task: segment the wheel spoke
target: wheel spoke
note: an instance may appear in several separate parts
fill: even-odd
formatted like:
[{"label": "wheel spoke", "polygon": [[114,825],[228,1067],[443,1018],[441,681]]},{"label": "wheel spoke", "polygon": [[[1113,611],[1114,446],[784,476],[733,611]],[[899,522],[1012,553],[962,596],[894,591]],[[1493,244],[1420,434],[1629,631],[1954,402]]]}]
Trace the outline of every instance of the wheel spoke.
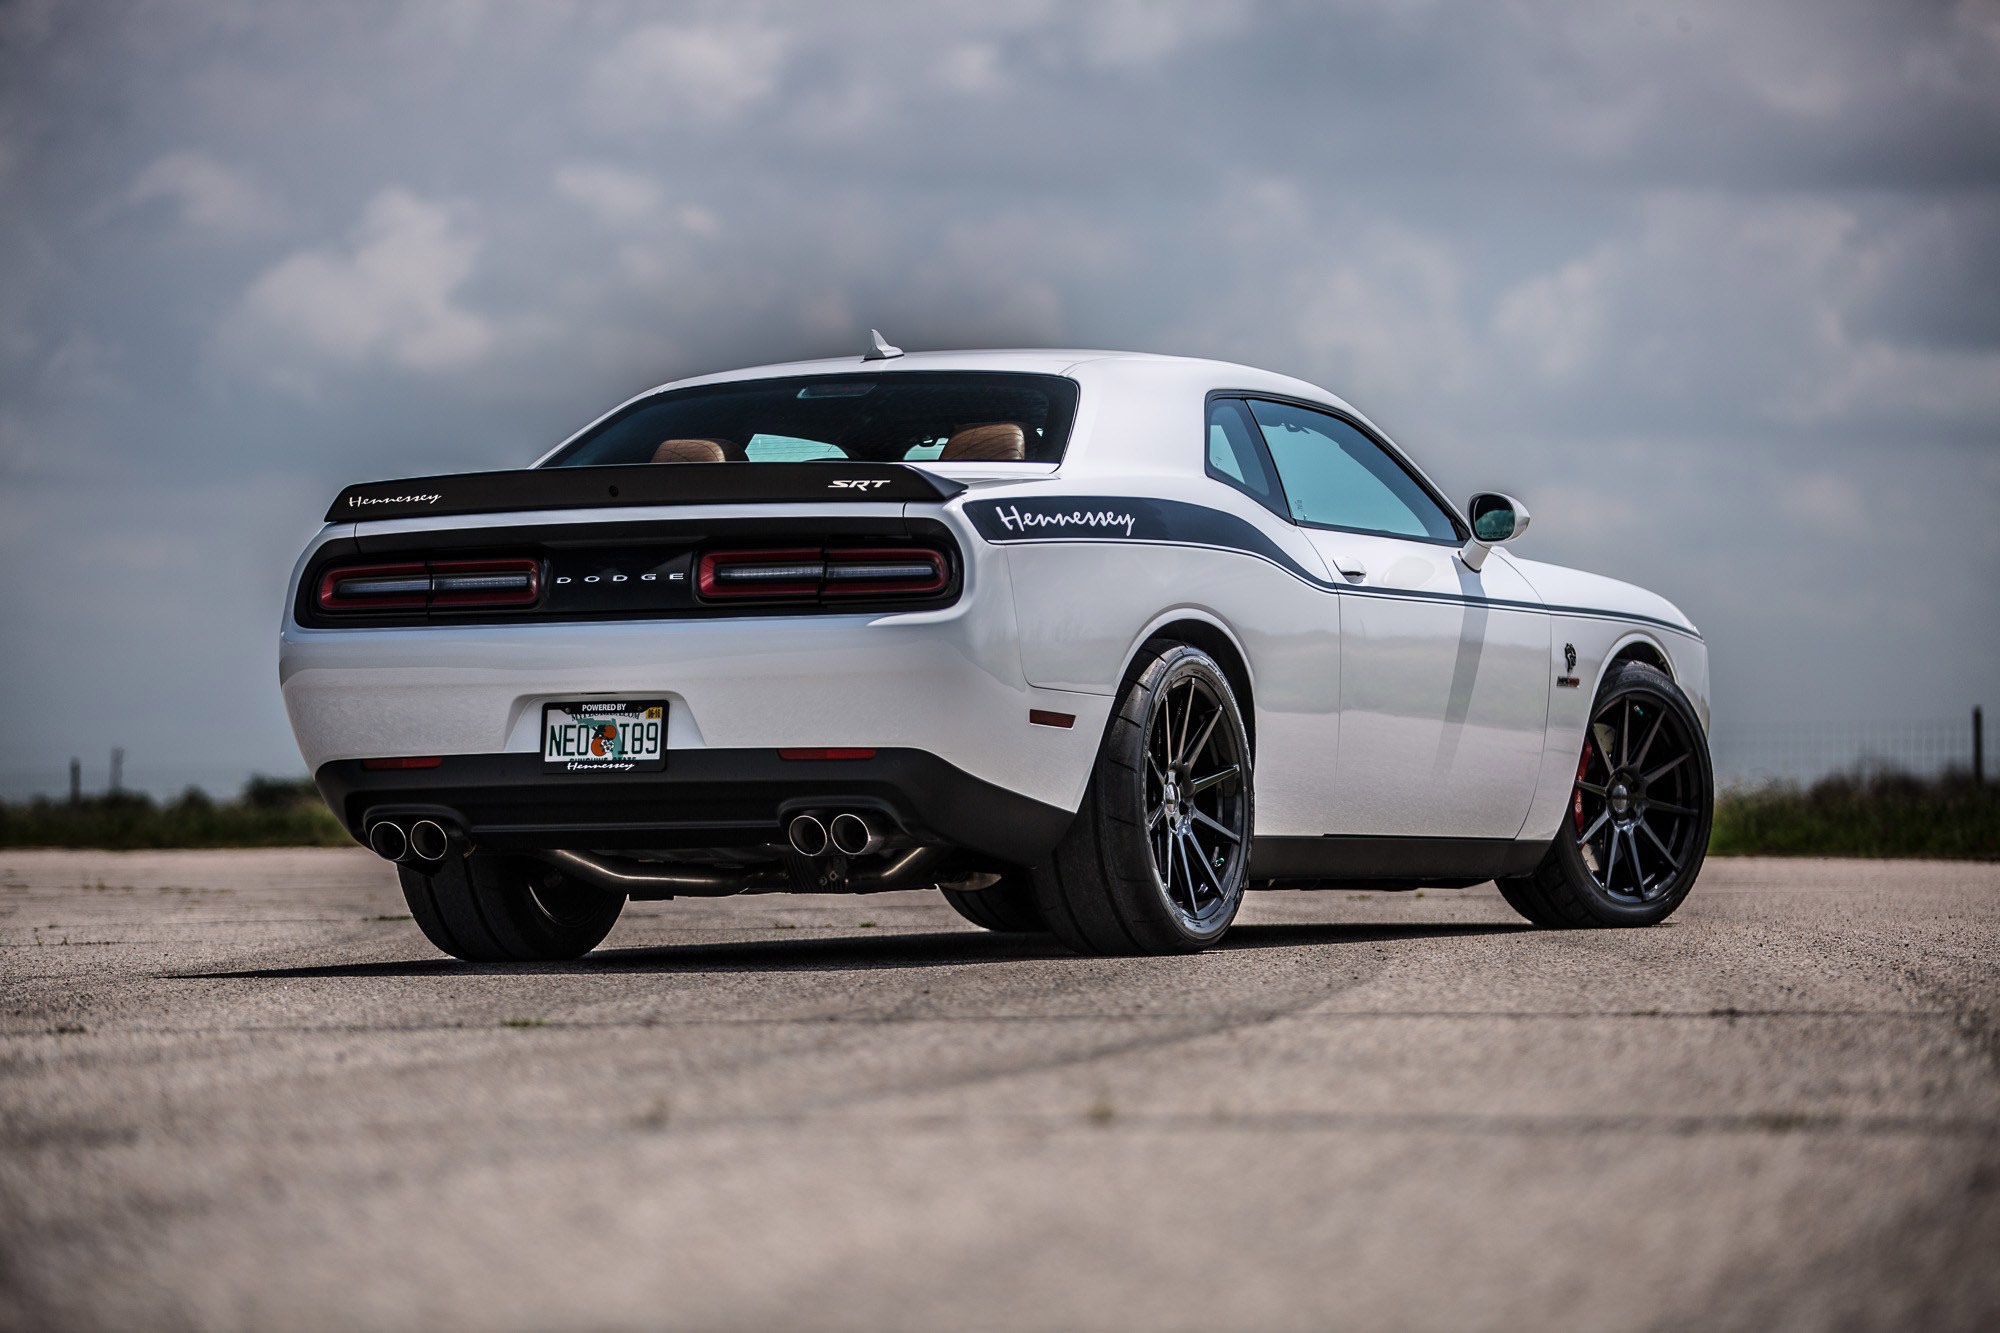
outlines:
[{"label": "wheel spoke", "polygon": [[1219,900],[1224,896],[1222,886],[1215,876],[1209,859],[1190,831],[1183,831],[1182,835],[1186,844],[1183,849],[1184,861],[1192,851],[1195,860],[1201,867],[1203,876]]},{"label": "wheel spoke", "polygon": [[1681,862],[1661,839],[1649,823],[1641,819],[1640,826],[1657,847],[1672,868],[1677,872],[1681,867]]},{"label": "wheel spoke", "polygon": [[1649,785],[1685,761],[1690,755],[1685,751],[1658,768],[1643,775],[1643,780]]},{"label": "wheel spoke", "polygon": [[1666,712],[1662,710],[1656,714],[1654,722],[1640,748],[1638,755],[1633,761],[1633,766],[1643,768],[1648,754],[1666,721]]},{"label": "wheel spoke", "polygon": [[1630,744],[1632,725],[1632,704],[1629,696],[1624,702],[1623,716],[1620,731],[1620,768],[1629,767]]},{"label": "wheel spoke", "polygon": [[1591,732],[1595,742],[1595,753],[1608,775],[1612,769],[1611,756],[1613,752],[1613,728],[1607,723],[1600,721],[1592,723]]},{"label": "wheel spoke", "polygon": [[1597,817],[1579,837],[1579,845],[1588,844],[1611,819],[1611,813],[1608,807],[1599,813]]},{"label": "wheel spoke", "polygon": [[1191,727],[1195,698],[1194,682],[1191,676],[1185,683],[1186,697],[1183,709],[1179,742],[1178,746],[1171,744],[1171,712],[1169,708],[1169,730],[1170,734],[1169,761],[1170,766],[1177,767],[1182,763],[1188,735]]},{"label": "wheel spoke", "polygon": [[1576,789],[1595,795],[1601,798],[1608,797],[1608,790],[1604,785],[1590,783],[1580,779],[1574,784]]},{"label": "wheel spoke", "polygon": [[1607,892],[1611,892],[1616,870],[1622,830],[1614,824],[1611,829],[1608,854],[1605,864],[1602,886]]},{"label": "wheel spoke", "polygon": [[1649,799],[1646,804],[1646,808],[1650,811],[1656,810],[1684,816],[1694,816],[1699,812],[1694,808],[1672,803]]},{"label": "wheel spoke", "polygon": [[1199,809],[1192,809],[1191,813],[1194,820],[1205,825],[1221,836],[1226,838],[1232,843],[1241,844],[1240,836],[1218,821]]},{"label": "wheel spoke", "polygon": [[1232,765],[1227,768],[1202,778],[1192,780],[1186,787],[1186,793],[1190,798],[1241,775],[1241,765]]},{"label": "wheel spoke", "polygon": [[1149,832],[1156,827],[1165,816],[1165,809],[1164,804],[1153,808],[1147,817],[1146,826]]},{"label": "wheel spoke", "polygon": [[1175,859],[1179,862],[1181,879],[1186,888],[1186,901],[1191,912],[1198,909],[1192,869],[1189,864],[1185,844],[1179,836],[1170,834],[1170,841]]},{"label": "wheel spoke", "polygon": [[1208,744],[1222,716],[1219,706],[1211,715],[1184,755],[1177,762],[1177,766],[1190,769],[1206,750]]}]

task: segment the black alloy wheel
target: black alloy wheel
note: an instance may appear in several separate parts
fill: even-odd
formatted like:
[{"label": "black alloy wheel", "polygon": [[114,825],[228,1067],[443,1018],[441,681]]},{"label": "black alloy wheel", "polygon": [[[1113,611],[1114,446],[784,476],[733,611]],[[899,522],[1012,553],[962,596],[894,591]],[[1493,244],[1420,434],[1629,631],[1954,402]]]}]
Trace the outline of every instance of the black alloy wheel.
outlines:
[{"label": "black alloy wheel", "polygon": [[1146,743],[1145,822],[1155,877],[1168,903],[1192,933],[1205,932],[1222,916],[1233,916],[1243,887],[1239,864],[1245,859],[1249,803],[1241,729],[1221,725],[1232,710],[1205,672],[1186,671],[1168,683],[1153,712]]},{"label": "black alloy wheel", "polygon": [[1246,884],[1254,825],[1252,755],[1241,706],[1224,672],[1210,655],[1188,644],[1151,644],[1121,691],[1078,815],[1048,863],[1033,872],[1037,902],[1049,931],[1081,953],[1159,954],[1197,952],[1221,940],[1239,909]]},{"label": "black alloy wheel", "polygon": [[1546,928],[1655,925],[1676,910],[1693,886],[1705,858],[1713,815],[1713,775],[1706,735],[1688,698],[1662,670],[1645,663],[1625,660],[1608,671],[1590,715],[1561,826],[1540,865],[1528,875],[1498,880],[1502,895],[1527,919]]}]

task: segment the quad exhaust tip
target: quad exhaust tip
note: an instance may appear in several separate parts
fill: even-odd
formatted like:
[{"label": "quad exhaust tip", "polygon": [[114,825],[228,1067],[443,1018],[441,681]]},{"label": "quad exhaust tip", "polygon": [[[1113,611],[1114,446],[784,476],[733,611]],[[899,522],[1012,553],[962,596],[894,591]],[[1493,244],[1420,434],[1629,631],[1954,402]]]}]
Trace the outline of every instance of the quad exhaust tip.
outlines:
[{"label": "quad exhaust tip", "polygon": [[827,826],[816,816],[809,814],[799,814],[791,820],[787,829],[788,840],[793,849],[803,856],[815,857],[825,854],[829,848],[830,840]]},{"label": "quad exhaust tip", "polygon": [[401,827],[384,819],[372,825],[367,834],[368,846],[385,859],[396,861],[404,860],[409,852],[409,838]]},{"label": "quad exhaust tip", "polygon": [[842,854],[851,857],[863,856],[880,849],[885,844],[882,835],[861,815],[849,811],[834,816],[828,827],[828,836],[834,848]]},{"label": "quad exhaust tip", "polygon": [[444,859],[451,849],[452,835],[441,823],[431,819],[421,819],[411,825],[408,835],[409,850],[418,859],[428,862],[436,862]]}]

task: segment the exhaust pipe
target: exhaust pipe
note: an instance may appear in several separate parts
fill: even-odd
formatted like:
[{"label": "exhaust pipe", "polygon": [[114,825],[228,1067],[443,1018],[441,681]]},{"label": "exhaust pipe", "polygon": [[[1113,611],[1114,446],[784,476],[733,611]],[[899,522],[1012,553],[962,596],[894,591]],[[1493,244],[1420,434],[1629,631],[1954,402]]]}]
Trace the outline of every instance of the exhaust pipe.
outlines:
[{"label": "exhaust pipe", "polygon": [[818,818],[809,814],[801,814],[794,817],[788,825],[787,834],[791,847],[802,856],[817,857],[824,854],[829,848],[829,835],[826,825]]},{"label": "exhaust pipe", "polygon": [[422,819],[411,825],[408,835],[408,850],[422,861],[434,863],[443,860],[452,849],[454,840],[452,832],[436,820]]},{"label": "exhaust pipe", "polygon": [[387,820],[377,822],[370,827],[367,834],[368,845],[379,855],[388,860],[403,861],[409,853],[409,839],[401,827]]},{"label": "exhaust pipe", "polygon": [[843,855],[856,858],[876,851],[885,846],[885,839],[862,815],[851,812],[844,812],[834,816],[827,828],[828,836],[834,848]]}]

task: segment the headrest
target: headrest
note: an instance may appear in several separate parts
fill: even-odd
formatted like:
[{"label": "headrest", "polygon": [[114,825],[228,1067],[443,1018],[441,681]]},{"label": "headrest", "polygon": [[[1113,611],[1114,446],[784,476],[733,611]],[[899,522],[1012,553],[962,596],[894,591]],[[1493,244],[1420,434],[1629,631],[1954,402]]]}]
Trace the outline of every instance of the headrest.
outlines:
[{"label": "headrest", "polygon": [[1002,422],[965,427],[952,434],[939,455],[939,461],[1024,461],[1026,449],[1025,429],[1020,423]]},{"label": "headrest", "polygon": [[687,462],[727,462],[727,449],[724,442],[713,439],[689,438],[666,439],[657,446],[651,459],[652,463]]}]

